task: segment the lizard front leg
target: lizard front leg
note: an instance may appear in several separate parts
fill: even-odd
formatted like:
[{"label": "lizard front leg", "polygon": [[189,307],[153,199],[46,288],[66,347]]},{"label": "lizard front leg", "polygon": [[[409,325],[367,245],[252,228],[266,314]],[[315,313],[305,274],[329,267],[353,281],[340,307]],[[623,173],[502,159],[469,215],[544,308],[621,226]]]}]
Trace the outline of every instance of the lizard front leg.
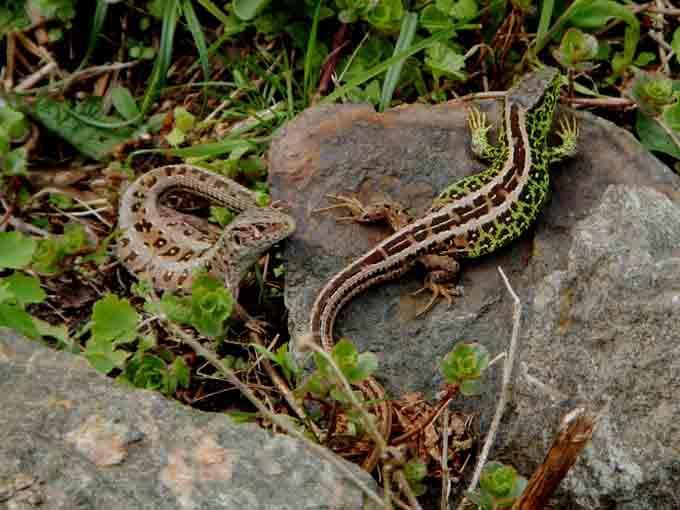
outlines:
[{"label": "lizard front leg", "polygon": [[[487,120],[486,115],[475,106],[470,106],[468,113],[468,124],[471,138],[470,147],[473,153],[482,160],[491,161],[503,156],[504,146],[495,146],[490,143],[488,137],[488,133],[491,127]],[[498,135],[500,140],[504,140],[504,135],[502,132]]]},{"label": "lizard front leg", "polygon": [[555,133],[561,138],[562,142],[560,145],[548,149],[548,159],[550,163],[562,161],[564,159],[574,157],[578,150],[578,144],[579,130],[576,119],[567,117],[560,120],[560,129]]}]

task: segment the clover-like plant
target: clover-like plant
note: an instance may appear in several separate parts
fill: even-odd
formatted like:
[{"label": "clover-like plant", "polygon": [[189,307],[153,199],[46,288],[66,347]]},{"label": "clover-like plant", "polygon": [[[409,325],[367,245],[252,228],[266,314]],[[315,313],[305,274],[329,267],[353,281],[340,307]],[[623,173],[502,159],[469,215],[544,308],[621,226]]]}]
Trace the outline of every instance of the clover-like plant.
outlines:
[{"label": "clover-like plant", "polygon": [[655,116],[660,114],[664,107],[674,103],[676,100],[673,89],[673,81],[665,77],[656,77],[645,73],[641,72],[636,75],[631,91],[631,95],[638,105],[641,111],[646,115]]},{"label": "clover-like plant", "polygon": [[598,52],[599,45],[597,39],[592,35],[584,32],[576,28],[572,27],[566,31],[558,48],[553,50],[553,56],[564,68],[576,71],[581,71],[586,70],[591,67],[589,61],[595,58]]},{"label": "clover-like plant", "polygon": [[512,466],[508,466],[498,462],[489,462],[483,468],[480,480],[480,487],[478,491],[468,492],[466,496],[482,510],[494,510],[504,508],[509,508],[522,493],[527,485],[527,480],[519,474]]},{"label": "clover-like plant", "polygon": [[480,393],[481,389],[481,378],[489,363],[489,355],[487,350],[483,345],[476,343],[458,343],[442,360],[440,366],[441,372],[448,384],[459,384],[462,395],[475,395]]},{"label": "clover-like plant", "polygon": [[206,336],[215,337],[222,335],[225,330],[225,322],[231,316],[234,304],[233,296],[229,290],[225,288],[222,282],[206,274],[200,274],[195,277],[192,284],[191,295],[182,297],[169,293],[165,293],[161,301],[161,308],[171,320],[193,326],[202,334]]}]

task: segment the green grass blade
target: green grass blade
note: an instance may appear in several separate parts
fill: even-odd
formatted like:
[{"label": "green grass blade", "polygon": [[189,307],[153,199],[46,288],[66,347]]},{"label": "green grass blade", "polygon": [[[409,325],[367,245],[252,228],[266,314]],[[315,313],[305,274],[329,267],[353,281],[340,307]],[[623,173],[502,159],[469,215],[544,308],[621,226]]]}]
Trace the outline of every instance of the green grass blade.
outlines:
[{"label": "green grass blade", "polygon": [[554,9],[554,0],[543,0],[541,8],[539,23],[536,36],[536,40],[543,40],[548,32]]},{"label": "green grass blade", "polygon": [[155,99],[158,92],[163,86],[172,56],[174,35],[178,19],[178,4],[176,0],[165,0],[164,4],[162,22],[162,27],[159,52],[154,65],[146,92],[142,101],[141,112],[146,113]]},{"label": "green grass blade", "polygon": [[198,3],[202,6],[224,25],[230,25],[231,21],[224,11],[218,7],[215,3],[210,0],[198,0]]},{"label": "green grass blade", "polygon": [[[199,55],[199,59],[206,81],[210,79],[210,67],[207,50],[207,45],[203,31],[192,4],[192,0],[183,0],[182,6],[184,15],[189,29],[192,34]],[[203,91],[204,107],[207,100],[207,87],[204,87]]]},{"label": "green grass blade", "polygon": [[308,41],[306,54],[305,56],[303,82],[305,97],[305,102],[308,102],[311,97],[311,81],[313,56],[316,50],[318,26],[320,18],[321,6],[321,0],[317,0],[311,29]]},{"label": "green grass blade", "polygon": [[128,161],[131,161],[133,157],[144,154],[160,153],[185,158],[193,158],[216,157],[235,151],[246,151],[256,149],[259,143],[264,143],[269,140],[269,136],[265,138],[253,138],[248,140],[238,139],[226,139],[221,141],[181,148],[161,149],[143,149],[132,152],[128,157]]},{"label": "green grass blade", "polygon": [[[382,89],[380,102],[379,111],[383,111],[389,107],[394,91],[399,81],[400,75],[405,59],[401,59],[390,67],[386,74]],[[394,54],[398,54],[408,48],[412,43],[415,36],[418,20],[418,13],[407,12],[403,17],[399,36],[395,47]]]},{"label": "green grass blade", "polygon": [[350,92],[354,88],[368,81],[378,75],[388,70],[392,65],[401,61],[431,46],[437,42],[444,41],[450,38],[455,31],[467,28],[465,22],[461,22],[454,25],[449,29],[442,30],[403,51],[396,53],[390,58],[363,73],[322,99],[319,104],[331,103]]},{"label": "green grass blade", "polygon": [[97,0],[96,8],[92,25],[88,39],[87,47],[82,61],[76,70],[77,71],[84,68],[96,46],[98,38],[100,34],[106,17],[108,6],[108,2],[105,0]]},{"label": "green grass blade", "polygon": [[[533,54],[536,55],[541,51],[550,40],[569,20],[572,14],[580,5],[584,3],[582,0],[575,0],[560,16],[552,27],[546,30],[542,35],[539,32],[534,40],[534,45]],[[543,17],[543,13],[541,13],[541,22]]]}]

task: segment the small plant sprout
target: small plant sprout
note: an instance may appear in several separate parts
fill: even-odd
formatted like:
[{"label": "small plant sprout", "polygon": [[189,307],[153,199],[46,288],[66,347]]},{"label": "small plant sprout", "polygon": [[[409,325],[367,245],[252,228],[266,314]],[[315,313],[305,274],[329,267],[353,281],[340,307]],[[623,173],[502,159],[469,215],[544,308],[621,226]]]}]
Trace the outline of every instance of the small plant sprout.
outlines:
[{"label": "small plant sprout", "polygon": [[638,105],[641,111],[646,115],[655,116],[660,114],[664,107],[674,103],[676,100],[673,89],[673,81],[665,77],[655,77],[643,72],[639,72],[636,77],[631,90],[631,95]]},{"label": "small plant sprout", "polygon": [[505,465],[499,462],[490,462],[483,467],[480,482],[480,487],[479,491],[468,492],[467,497],[481,510],[493,510],[511,507],[517,498],[521,495],[527,484],[527,480],[518,474],[516,470],[511,466]]},{"label": "small plant sprout", "polygon": [[483,373],[489,365],[489,353],[483,345],[476,343],[458,343],[443,359],[440,366],[441,372],[448,384],[458,384],[462,394],[467,396],[479,394],[481,391],[481,378]]},{"label": "small plant sprout", "polygon": [[583,71],[588,69],[593,66],[588,62],[595,58],[598,52],[598,41],[594,36],[572,27],[566,31],[558,48],[552,51],[554,58],[566,69],[573,71]]}]

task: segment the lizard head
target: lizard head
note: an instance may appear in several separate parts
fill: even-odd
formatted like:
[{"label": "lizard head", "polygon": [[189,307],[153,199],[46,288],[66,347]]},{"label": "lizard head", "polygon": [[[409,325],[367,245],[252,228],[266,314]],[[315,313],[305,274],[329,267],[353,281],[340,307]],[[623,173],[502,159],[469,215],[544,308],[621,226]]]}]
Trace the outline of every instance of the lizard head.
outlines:
[{"label": "lizard head", "polygon": [[544,67],[525,75],[511,88],[507,91],[507,99],[510,103],[519,105],[527,110],[531,110],[540,105],[545,97],[559,92],[559,90],[565,83],[565,79],[556,68],[550,67]]},{"label": "lizard head", "polygon": [[227,284],[230,288],[235,289],[242,276],[258,260],[260,256],[275,244],[291,235],[294,231],[296,226],[293,217],[274,207],[250,208],[241,213],[225,228],[220,241],[224,247],[224,251],[219,258],[231,261],[232,268],[225,268],[224,273],[229,275]]}]

